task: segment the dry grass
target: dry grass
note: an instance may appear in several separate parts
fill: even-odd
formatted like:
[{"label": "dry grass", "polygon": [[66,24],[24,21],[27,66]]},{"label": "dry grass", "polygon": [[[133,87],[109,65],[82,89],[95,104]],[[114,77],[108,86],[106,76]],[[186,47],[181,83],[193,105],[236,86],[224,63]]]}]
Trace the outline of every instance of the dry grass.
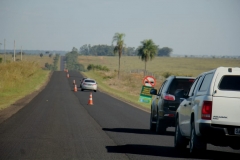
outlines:
[{"label": "dry grass", "polygon": [[[53,64],[53,60],[54,56],[50,57],[47,55],[43,55],[45,56],[41,57],[38,55],[23,55],[22,57],[22,61],[27,62],[34,62],[38,63],[41,68],[45,67],[45,63]],[[13,61],[12,55],[8,54],[6,56],[6,61],[10,62],[14,62]],[[16,59],[16,61],[21,60],[21,56],[20,55],[16,55],[15,61]],[[4,55],[0,55],[0,58],[1,56],[4,60]]]},{"label": "dry grass", "polygon": [[[220,66],[224,66],[226,67],[231,66],[240,67],[240,60],[238,59],[229,59],[207,58],[190,58],[160,57],[156,57],[151,61],[147,62],[147,70],[157,75],[162,75],[167,72],[169,72],[176,75],[191,76],[196,76],[202,72],[216,68]],[[78,61],[86,67],[90,64],[98,64],[103,66],[107,66],[109,69],[114,70],[118,70],[118,57],[116,56],[79,56]],[[144,62],[139,59],[139,57],[133,56],[123,56],[121,59],[121,71],[128,72],[131,70],[138,69],[144,69]]]},{"label": "dry grass", "polygon": [[38,89],[42,86],[47,79],[48,75],[49,75],[50,71],[42,70],[40,65],[44,63],[45,65],[44,61],[36,61],[36,59],[32,60],[31,60],[33,57],[28,56],[29,59],[25,59],[22,61],[15,62],[1,63],[0,66],[0,71],[1,75],[0,82],[0,109],[6,108],[7,107],[14,102],[28,94],[29,94]]}]

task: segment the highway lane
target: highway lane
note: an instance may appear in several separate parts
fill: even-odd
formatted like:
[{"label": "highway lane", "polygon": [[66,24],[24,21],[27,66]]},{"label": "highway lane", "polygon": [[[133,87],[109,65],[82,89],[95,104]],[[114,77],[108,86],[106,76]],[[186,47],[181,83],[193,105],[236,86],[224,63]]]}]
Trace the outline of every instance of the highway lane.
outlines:
[{"label": "highway lane", "polygon": [[[178,159],[220,159],[224,156],[239,159],[240,155],[239,150],[233,150],[227,147],[215,147],[208,144],[208,151],[200,157],[192,157],[188,154],[188,150],[182,151],[176,151],[173,147],[174,128],[170,128],[165,135],[158,135],[153,132],[149,131],[149,113],[134,107],[110,96],[100,91],[96,92],[82,91],[73,92],[73,80],[75,80],[78,86],[82,76],[79,72],[69,71],[70,78],[66,78],[66,73],[62,71],[57,71],[53,73],[50,81],[44,90],[22,109],[4,122],[0,124],[0,159],[80,159]],[[88,105],[90,93],[92,93],[93,105]]]}]

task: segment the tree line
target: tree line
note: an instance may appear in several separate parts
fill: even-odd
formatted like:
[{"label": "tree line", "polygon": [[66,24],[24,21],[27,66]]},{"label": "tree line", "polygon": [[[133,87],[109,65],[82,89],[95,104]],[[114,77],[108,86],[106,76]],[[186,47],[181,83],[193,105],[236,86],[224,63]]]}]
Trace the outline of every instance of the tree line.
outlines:
[{"label": "tree line", "polygon": [[[95,45],[91,46],[90,44],[85,44],[79,48],[79,54],[81,55],[98,56],[114,56],[114,46],[112,45]],[[125,56],[137,56],[138,54],[139,46],[138,48],[132,47],[128,47],[124,46],[122,50],[122,55]],[[157,56],[161,56],[170,57],[173,51],[173,49],[168,47],[165,47],[161,48],[157,48]],[[78,53],[78,50],[77,51]]]},{"label": "tree line", "polygon": [[[80,47],[79,51],[79,53],[77,48],[73,47],[72,51],[66,54],[67,68],[71,70],[85,71],[83,70],[85,70],[83,65],[79,64],[77,60],[77,56],[80,54],[81,55],[102,56],[113,56],[117,54],[119,59],[118,68],[118,78],[120,78],[121,61],[120,60],[122,55],[129,56],[138,56],[142,59],[141,60],[145,62],[145,70],[144,75],[146,74],[147,62],[152,59],[156,56],[165,56],[169,57],[173,50],[171,48],[167,47],[159,48],[159,46],[154,43],[151,39],[146,39],[142,41],[141,40],[141,45],[136,48],[132,47],[126,47],[126,45],[124,42],[125,33],[115,33],[112,39],[112,45],[97,45],[91,46],[90,44],[86,44]],[[88,69],[93,69],[97,66],[88,66]]]}]

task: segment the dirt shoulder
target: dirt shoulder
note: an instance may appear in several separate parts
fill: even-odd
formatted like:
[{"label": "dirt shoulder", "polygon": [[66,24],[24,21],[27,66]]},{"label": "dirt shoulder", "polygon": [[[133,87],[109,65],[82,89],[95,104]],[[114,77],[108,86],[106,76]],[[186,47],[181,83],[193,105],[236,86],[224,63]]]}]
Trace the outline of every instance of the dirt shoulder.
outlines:
[{"label": "dirt shoulder", "polygon": [[51,72],[48,77],[48,80],[37,90],[16,101],[16,102],[12,104],[6,108],[2,110],[0,110],[0,123],[1,123],[10,117],[14,114],[16,113],[26,105],[39,93],[45,88],[49,81],[52,75],[52,72]]}]

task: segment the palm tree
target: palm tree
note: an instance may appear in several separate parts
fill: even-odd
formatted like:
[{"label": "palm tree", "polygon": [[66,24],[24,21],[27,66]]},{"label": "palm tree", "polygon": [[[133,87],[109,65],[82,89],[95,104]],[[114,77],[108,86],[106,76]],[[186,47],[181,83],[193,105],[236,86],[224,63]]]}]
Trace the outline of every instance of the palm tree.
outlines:
[{"label": "palm tree", "polygon": [[118,78],[119,80],[120,72],[120,59],[125,45],[124,42],[123,37],[124,39],[125,35],[124,33],[115,33],[115,35],[113,37],[112,43],[116,42],[116,46],[114,48],[114,54],[117,54],[118,52],[119,58],[119,65],[118,74]]},{"label": "palm tree", "polygon": [[147,39],[149,40],[144,40],[140,43],[142,43],[138,48],[138,55],[141,59],[141,60],[145,62],[145,68],[144,77],[146,73],[146,65],[147,61],[152,60],[156,55],[158,50],[158,46],[156,45],[155,44],[151,39]]}]

